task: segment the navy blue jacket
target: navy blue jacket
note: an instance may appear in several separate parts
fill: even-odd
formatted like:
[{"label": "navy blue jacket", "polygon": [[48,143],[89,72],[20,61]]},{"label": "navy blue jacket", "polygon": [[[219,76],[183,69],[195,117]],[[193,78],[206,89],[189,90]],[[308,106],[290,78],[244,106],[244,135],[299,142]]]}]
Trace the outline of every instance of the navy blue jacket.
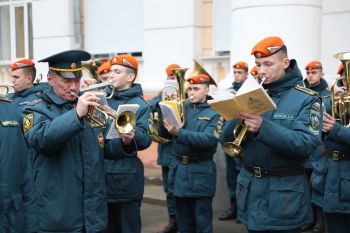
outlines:
[{"label": "navy blue jacket", "polygon": [[27,148],[21,129],[20,120],[14,107],[13,107],[8,103],[0,100],[0,168],[0,211],[1,215],[0,222],[0,232],[18,233],[19,232],[37,232],[37,215],[36,204],[34,196],[34,185],[32,173],[30,169],[30,164],[29,157],[27,153]]},{"label": "navy blue jacket", "polygon": [[318,93],[320,97],[324,97],[330,95],[330,91],[328,89],[328,84],[326,80],[322,78],[321,78],[320,82],[321,83],[316,86],[311,87],[308,82],[307,79],[304,79],[304,81],[305,87],[306,87],[316,92],[318,92]]},{"label": "navy blue jacket", "polygon": [[[311,178],[311,183],[313,192],[312,201],[323,208],[324,212],[333,213],[343,213],[350,214],[350,160],[339,160],[333,159],[333,152],[335,151],[350,158],[350,129],[342,125],[337,121],[332,131],[324,134],[324,155],[315,166]],[[325,100],[330,102],[330,97]],[[331,114],[331,110],[327,113]]]},{"label": "navy blue jacket", "polygon": [[35,95],[49,88],[49,86],[47,82],[43,82],[43,83],[34,84],[34,86],[17,93],[11,93],[6,96],[14,101],[12,102],[16,107],[18,109],[21,111],[24,107],[32,101],[38,99],[38,97],[39,96]]},{"label": "navy blue jacket", "polygon": [[222,119],[218,113],[209,107],[205,101],[204,103],[192,104],[186,101],[185,116],[185,123],[184,127],[180,128],[177,136],[172,145],[173,156],[185,156],[198,158],[200,161],[196,163],[183,164],[178,160],[175,159],[170,166],[169,177],[169,187],[174,196],[181,197],[212,197],[215,195],[216,179],[216,167],[214,161],[212,160],[213,156],[216,151],[218,139],[221,131]]},{"label": "navy blue jacket", "polygon": [[153,120],[151,110],[146,101],[142,98],[143,92],[140,84],[134,84],[132,87],[124,91],[116,92],[111,99],[108,99],[108,103],[111,108],[117,110],[119,105],[126,104],[137,104],[140,106],[136,114],[137,119],[135,131],[135,136],[130,146],[124,146],[122,142],[121,138],[106,140],[105,155],[105,167],[107,187],[107,194],[108,202],[113,203],[127,202],[135,200],[141,200],[143,195],[144,185],[144,178],[143,165],[141,161],[137,156],[137,151],[146,149],[151,145],[152,141]]},{"label": "navy blue jacket", "polygon": [[107,226],[107,208],[104,173],[103,154],[103,133],[100,128],[92,129],[86,121],[78,118],[74,103],[68,102],[56,95],[52,88],[46,90],[40,95],[41,101],[24,108],[23,126],[27,143],[34,149],[33,160],[34,179],[39,206],[39,232],[82,232],[85,226],[86,232],[95,232],[102,231]]},{"label": "navy blue jacket", "polygon": [[[291,167],[301,166],[308,157],[320,144],[319,136],[320,132],[319,111],[312,106],[318,101],[318,96],[309,94],[295,88],[296,85],[303,85],[303,79],[295,60],[291,60],[290,66],[286,70],[285,76],[271,83],[263,85],[277,106],[275,110],[262,114],[262,123],[259,132],[255,134],[249,133],[242,145],[246,151],[242,161],[246,165],[260,167],[264,169],[281,169]],[[310,204],[309,183],[305,175],[270,177],[257,178],[243,167],[237,178],[237,200],[238,216],[247,227],[252,230],[282,230],[295,229],[301,227],[312,220],[312,216]]]}]

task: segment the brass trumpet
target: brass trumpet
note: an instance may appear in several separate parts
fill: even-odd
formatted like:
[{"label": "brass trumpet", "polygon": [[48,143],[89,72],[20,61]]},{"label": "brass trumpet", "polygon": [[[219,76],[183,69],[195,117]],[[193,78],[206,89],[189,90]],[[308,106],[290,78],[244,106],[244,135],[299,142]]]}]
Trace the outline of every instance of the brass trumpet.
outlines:
[{"label": "brass trumpet", "polygon": [[109,87],[112,89],[111,94],[107,96],[107,93],[106,95],[106,99],[110,99],[114,94],[115,93],[115,89],[112,81],[110,81],[106,82],[97,84],[91,85],[85,88],[81,88],[80,91],[81,94],[88,91],[100,91],[106,93],[106,89]]},{"label": "brass trumpet", "polygon": [[115,121],[115,127],[119,133],[124,134],[130,133],[134,128],[135,130],[136,122],[136,114],[131,111],[123,111],[119,113],[113,109],[106,105],[101,105],[97,107],[93,106],[89,107],[87,115],[87,121],[91,123],[91,122],[95,123],[99,126],[102,127],[106,127],[108,119],[114,119]]},{"label": "brass trumpet", "polygon": [[[350,52],[342,52],[344,53],[339,53],[334,56],[335,58],[339,59],[342,63],[344,67],[344,75],[343,77],[339,77],[332,86],[331,88],[332,110],[332,116],[338,121],[345,127],[350,127]],[[334,88],[338,81],[339,81],[341,80],[346,89],[346,91],[340,94],[340,97],[337,101],[335,98]]]},{"label": "brass trumpet", "polygon": [[[242,141],[244,140],[247,135],[247,133],[248,127],[244,124],[244,120],[241,118],[237,124],[233,131],[233,134],[235,138],[236,139],[232,142],[225,142],[223,146],[224,152],[231,157],[235,158],[236,157],[242,156],[244,152],[244,150],[241,146]],[[265,78],[262,78],[260,84],[261,86],[265,80]]]},{"label": "brass trumpet", "polygon": [[[131,132],[135,128],[136,124],[136,115],[131,111],[123,111],[119,113],[107,105],[103,104],[96,107],[94,106],[88,106],[88,111],[86,117],[87,121],[91,124],[94,123],[101,127],[106,127],[109,118],[115,120],[115,125],[114,125],[116,129],[119,133],[124,134]],[[95,84],[80,90],[80,94],[89,91],[96,91],[101,94],[107,99],[111,98],[114,95],[115,89],[112,84],[112,82],[104,82],[106,83]],[[110,95],[107,96],[106,89],[108,87],[110,87],[112,91]]]}]

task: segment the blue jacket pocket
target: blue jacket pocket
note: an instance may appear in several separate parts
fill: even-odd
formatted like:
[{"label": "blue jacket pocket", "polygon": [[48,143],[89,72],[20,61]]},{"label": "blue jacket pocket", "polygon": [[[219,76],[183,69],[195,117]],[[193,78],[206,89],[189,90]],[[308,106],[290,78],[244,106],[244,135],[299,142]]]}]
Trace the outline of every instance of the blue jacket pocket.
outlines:
[{"label": "blue jacket pocket", "polygon": [[[340,199],[343,201],[350,201],[350,172],[348,169],[348,167],[341,167],[340,170]],[[347,160],[346,162],[348,162]]]},{"label": "blue jacket pocket", "polygon": [[121,197],[129,197],[136,196],[138,193],[140,184],[142,181],[137,174],[137,168],[133,166],[120,160],[121,164],[115,164],[115,166],[108,166],[106,170],[106,181],[107,195],[108,199],[111,199]]},{"label": "blue jacket pocket", "polygon": [[293,218],[297,217],[302,204],[303,204],[304,187],[304,183],[303,181],[304,177],[300,176],[289,176],[291,177],[286,177],[270,178],[269,192],[268,199],[268,214],[271,218],[280,219],[286,219]]},{"label": "blue jacket pocket", "polygon": [[326,164],[324,161],[325,160],[321,160],[313,166],[313,171],[310,179],[311,187],[314,192],[322,195],[324,192],[324,191],[326,180],[327,169]]},{"label": "blue jacket pocket", "polygon": [[247,200],[250,183],[250,181],[248,178],[241,175],[240,174],[237,178],[236,194],[237,208],[244,212],[246,209],[246,202]]},{"label": "blue jacket pocket", "polygon": [[207,161],[209,162],[205,162],[197,164],[191,164],[187,167],[189,167],[189,185],[190,189],[193,194],[197,194],[201,196],[214,196],[215,192],[216,184],[216,177],[215,164],[211,161]]}]

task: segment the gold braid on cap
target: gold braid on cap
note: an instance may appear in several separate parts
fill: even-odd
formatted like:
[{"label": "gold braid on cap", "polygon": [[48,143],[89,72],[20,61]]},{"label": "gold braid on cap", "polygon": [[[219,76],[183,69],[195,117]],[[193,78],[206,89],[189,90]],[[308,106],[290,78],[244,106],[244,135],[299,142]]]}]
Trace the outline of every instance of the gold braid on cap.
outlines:
[{"label": "gold braid on cap", "polygon": [[82,71],[83,68],[82,67],[80,68],[69,69],[65,69],[59,68],[49,67],[50,70],[58,71],[63,72],[69,72]]}]

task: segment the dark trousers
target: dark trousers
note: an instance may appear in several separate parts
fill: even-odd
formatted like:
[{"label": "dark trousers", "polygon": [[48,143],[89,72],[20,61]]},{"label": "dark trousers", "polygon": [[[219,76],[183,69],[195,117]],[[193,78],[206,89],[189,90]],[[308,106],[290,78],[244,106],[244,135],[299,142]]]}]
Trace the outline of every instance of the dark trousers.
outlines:
[{"label": "dark trousers", "polygon": [[176,203],[176,219],[179,229],[180,233],[213,233],[212,218],[212,198],[189,198],[175,197]]},{"label": "dark trousers", "polygon": [[350,214],[336,213],[325,213],[327,224],[328,229],[328,233],[349,233],[350,231]]},{"label": "dark trousers", "polygon": [[163,184],[164,190],[166,194],[167,204],[169,217],[174,217],[176,213],[175,206],[175,197],[169,194],[168,189],[168,183],[169,167],[165,166],[162,166],[162,170]]},{"label": "dark trousers", "polygon": [[231,199],[231,203],[232,205],[234,200],[235,202],[236,196],[236,188],[238,172],[239,172],[236,167],[236,164],[235,159],[227,155],[225,155],[226,167],[226,180],[230,198]]},{"label": "dark trousers", "polygon": [[103,232],[108,233],[141,233],[141,218],[140,213],[141,201],[132,201],[134,202],[120,203],[108,203],[108,228]]},{"label": "dark trousers", "polygon": [[248,233],[301,233],[302,231],[302,229],[300,228],[292,230],[273,230],[261,231],[249,230],[248,228]]}]

